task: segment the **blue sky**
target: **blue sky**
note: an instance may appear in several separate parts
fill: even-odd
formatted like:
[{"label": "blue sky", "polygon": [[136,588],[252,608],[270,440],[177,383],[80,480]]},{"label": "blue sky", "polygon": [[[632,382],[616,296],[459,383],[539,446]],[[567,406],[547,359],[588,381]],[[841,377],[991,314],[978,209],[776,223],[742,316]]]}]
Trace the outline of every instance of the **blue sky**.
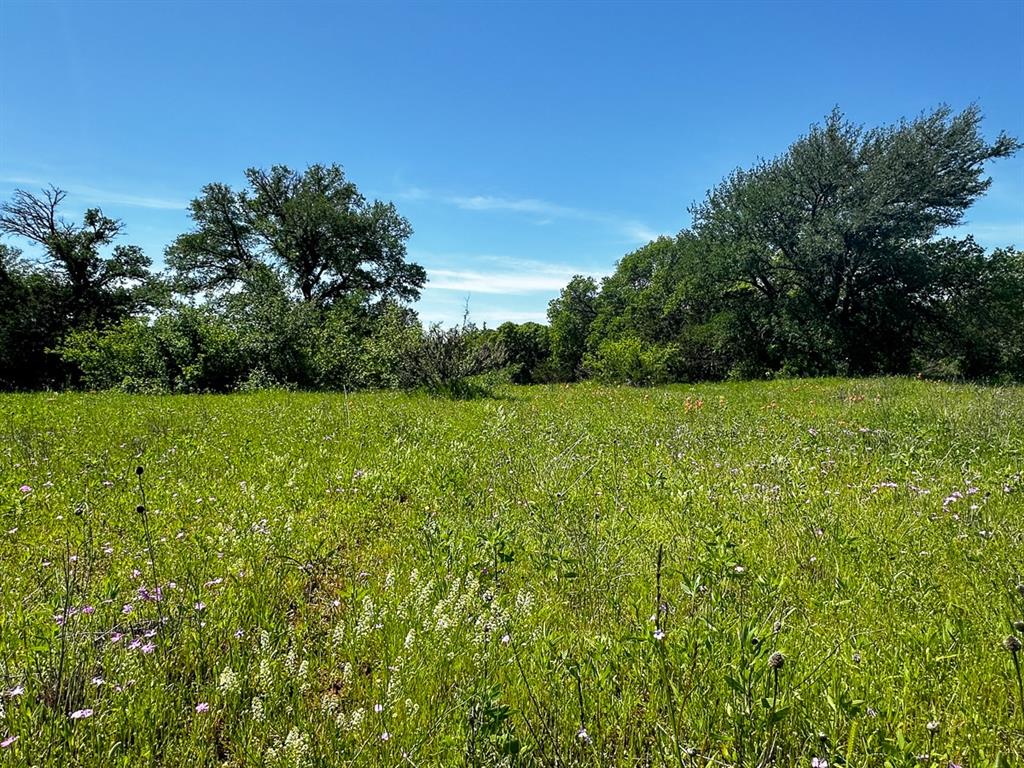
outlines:
[{"label": "blue sky", "polygon": [[[0,2],[0,195],[53,182],[69,191],[68,217],[96,204],[126,221],[128,237],[160,263],[164,245],[189,226],[184,206],[207,181],[239,184],[245,167],[339,162],[367,196],[393,200],[415,228],[409,255],[427,267],[430,281],[417,308],[426,321],[460,318],[466,298],[477,322],[542,320],[548,302],[573,273],[607,274],[618,258],[659,233],[674,233],[690,223],[687,208],[732,169],[774,155],[838,104],[855,121],[870,125],[892,122],[946,102],[956,108],[979,102],[991,137],[1001,129],[1024,138],[1024,3],[581,3],[340,4],[208,2],[178,3]],[[969,213],[967,227],[985,246],[1024,245],[1024,156],[991,165],[992,189]]]}]

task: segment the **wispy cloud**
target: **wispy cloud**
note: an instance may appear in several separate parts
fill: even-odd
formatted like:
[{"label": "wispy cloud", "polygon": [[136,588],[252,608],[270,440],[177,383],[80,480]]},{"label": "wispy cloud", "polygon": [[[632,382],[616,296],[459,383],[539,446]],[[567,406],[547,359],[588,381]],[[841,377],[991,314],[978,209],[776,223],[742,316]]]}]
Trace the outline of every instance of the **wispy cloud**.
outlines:
[{"label": "wispy cloud", "polygon": [[[160,210],[183,210],[188,206],[185,201],[152,196],[141,195],[97,188],[89,185],[69,184],[71,185],[57,184],[57,186],[66,191],[72,196],[82,201],[99,204],[118,205]],[[21,176],[2,176],[0,182],[8,184],[43,188],[49,186],[49,182],[36,178]]]},{"label": "wispy cloud", "polygon": [[455,195],[443,194],[419,187],[407,187],[394,195],[400,199],[438,202],[468,211],[502,211],[539,217],[536,223],[547,224],[556,219],[568,219],[595,222],[607,226],[632,242],[645,243],[658,237],[660,233],[635,218],[615,213],[605,212],[564,205],[537,198],[520,198],[486,195]]},{"label": "wispy cloud", "polygon": [[587,268],[572,265],[544,262],[537,260],[488,255],[444,254],[420,252],[411,253],[412,258],[427,267],[428,287],[437,290],[470,293],[522,295],[537,293],[555,293],[561,290],[575,274],[583,274],[596,277],[600,274]]},{"label": "wispy cloud", "polygon": [[445,199],[452,204],[464,210],[483,211],[510,211],[537,215],[547,217],[583,219],[593,219],[596,214],[580,209],[548,202],[540,199],[528,198],[514,199],[482,195],[475,196],[452,196]]},{"label": "wispy cloud", "polygon": [[435,269],[428,272],[428,284],[434,289],[478,293],[501,294],[520,294],[559,291],[573,275],[537,274],[526,274],[518,272],[483,272],[464,270]]}]

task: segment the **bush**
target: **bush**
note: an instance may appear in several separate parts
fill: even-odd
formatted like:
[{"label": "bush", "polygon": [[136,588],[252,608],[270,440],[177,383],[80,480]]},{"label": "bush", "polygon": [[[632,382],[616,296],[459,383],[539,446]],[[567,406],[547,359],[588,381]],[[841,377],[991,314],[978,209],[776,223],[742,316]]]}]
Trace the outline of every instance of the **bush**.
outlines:
[{"label": "bush", "polygon": [[650,386],[670,381],[673,363],[678,356],[678,349],[673,345],[662,345],[646,343],[634,337],[629,337],[617,340],[606,340],[600,344],[596,353],[587,355],[584,360],[584,368],[590,376],[604,383],[624,383],[636,386]]},{"label": "bush", "polygon": [[131,318],[106,330],[79,330],[71,332],[59,350],[63,361],[76,367],[80,373],[80,382],[85,388],[101,390],[117,388],[132,392],[155,391],[169,391],[171,387],[166,368],[160,355],[154,330],[142,320]]},{"label": "bush", "polygon": [[[494,385],[493,374],[505,366],[506,360],[503,348],[494,332],[480,331],[470,324],[445,329],[439,324],[434,324],[425,330],[420,341],[406,358],[404,368],[404,381],[407,386],[422,387],[433,393],[458,398],[466,398],[489,394]],[[490,373],[492,378],[482,378]]]}]

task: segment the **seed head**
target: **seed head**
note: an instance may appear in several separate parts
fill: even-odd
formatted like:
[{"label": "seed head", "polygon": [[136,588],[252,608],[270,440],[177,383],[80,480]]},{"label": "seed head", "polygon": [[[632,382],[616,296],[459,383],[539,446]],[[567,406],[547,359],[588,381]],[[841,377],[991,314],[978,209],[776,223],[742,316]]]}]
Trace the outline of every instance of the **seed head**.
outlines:
[{"label": "seed head", "polygon": [[1024,583],[1021,583],[1017,585],[1016,589],[1019,595],[1023,596],[1024,598]]},{"label": "seed head", "polygon": [[1020,633],[1024,633],[1024,621],[1017,621],[1013,622],[1013,627],[1015,631]]},{"label": "seed head", "polygon": [[768,663],[769,667],[775,670],[781,669],[785,663],[785,657],[781,652],[775,651],[769,656]]},{"label": "seed head", "polygon": [[144,469],[142,465],[138,465],[135,469],[135,474],[138,476],[142,476],[144,472]]},{"label": "seed head", "polygon": [[1022,647],[1021,641],[1016,636],[1011,634],[1004,640],[1002,644],[1004,648],[1011,653],[1014,654],[1018,653]]},{"label": "seed head", "polygon": [[136,512],[141,515],[145,513],[146,511],[144,505],[139,504],[136,508]]}]

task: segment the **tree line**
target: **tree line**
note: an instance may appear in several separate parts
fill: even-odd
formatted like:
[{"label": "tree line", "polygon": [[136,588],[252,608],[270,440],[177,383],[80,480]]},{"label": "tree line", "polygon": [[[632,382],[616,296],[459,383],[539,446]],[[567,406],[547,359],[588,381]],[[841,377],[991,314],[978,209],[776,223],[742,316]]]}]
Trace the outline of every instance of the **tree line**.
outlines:
[{"label": "tree line", "polygon": [[247,170],[244,189],[209,183],[189,206],[192,227],[167,247],[161,273],[138,247],[121,243],[125,225],[91,208],[79,224],[66,222],[58,212],[66,194],[55,187],[37,194],[19,189],[0,209],[0,233],[31,243],[43,255],[29,260],[14,246],[0,243],[0,386],[7,389],[80,388],[156,392],[232,391],[273,387],[344,389],[423,386],[462,395],[500,380],[533,383],[595,379],[636,384],[776,376],[908,374],[986,380],[1024,380],[1024,254],[1011,247],[986,251],[971,238],[951,235],[969,208],[989,187],[985,163],[1015,154],[1022,144],[1004,133],[987,142],[977,106],[955,113],[944,106],[914,120],[873,129],[857,127],[836,110],[776,158],[734,172],[691,208],[692,224],[674,237],[662,237],[623,257],[603,281],[576,275],[548,307],[548,325],[506,323],[496,328],[422,326],[410,306],[428,279],[424,269],[406,258],[411,226],[391,203],[367,200],[338,165]]}]

